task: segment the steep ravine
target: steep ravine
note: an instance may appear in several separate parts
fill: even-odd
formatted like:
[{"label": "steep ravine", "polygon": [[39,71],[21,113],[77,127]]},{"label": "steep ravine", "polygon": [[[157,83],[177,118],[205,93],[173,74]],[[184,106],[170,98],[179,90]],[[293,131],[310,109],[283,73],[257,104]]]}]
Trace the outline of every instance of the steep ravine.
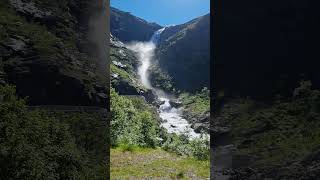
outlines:
[{"label": "steep ravine", "polygon": [[154,91],[160,104],[158,109],[159,115],[162,120],[162,124],[161,125],[167,129],[169,133],[175,133],[179,134],[184,133],[193,138],[200,137],[200,134],[196,133],[191,127],[187,120],[183,118],[183,114],[182,108],[175,107],[171,104],[176,99],[171,95],[166,93],[162,90],[157,88],[152,87],[149,77],[149,70],[150,66],[154,61],[154,53],[162,32],[166,29],[162,28],[157,30],[152,37],[149,42],[139,42],[128,44],[128,48],[137,53],[138,59],[140,61],[140,65],[138,68],[138,75],[142,84],[145,88],[150,89]]}]

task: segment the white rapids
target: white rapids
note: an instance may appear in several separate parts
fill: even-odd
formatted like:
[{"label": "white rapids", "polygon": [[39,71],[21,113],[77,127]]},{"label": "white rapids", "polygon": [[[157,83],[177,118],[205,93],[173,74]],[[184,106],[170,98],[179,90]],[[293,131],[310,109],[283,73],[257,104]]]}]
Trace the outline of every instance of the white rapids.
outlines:
[{"label": "white rapids", "polygon": [[141,63],[138,69],[138,74],[140,78],[142,85],[149,89],[152,89],[157,92],[158,99],[162,102],[164,102],[159,108],[158,110],[160,118],[163,120],[161,126],[167,129],[169,133],[184,134],[188,135],[191,138],[197,138],[202,136],[193,130],[187,120],[182,117],[182,108],[175,108],[170,105],[170,100],[169,96],[164,93],[163,91],[153,88],[151,84],[149,79],[149,75],[148,71],[153,59],[156,46],[160,38],[161,33],[166,29],[163,28],[156,31],[149,42],[138,42],[132,43],[127,45],[128,48],[132,50],[138,54],[138,58]]}]

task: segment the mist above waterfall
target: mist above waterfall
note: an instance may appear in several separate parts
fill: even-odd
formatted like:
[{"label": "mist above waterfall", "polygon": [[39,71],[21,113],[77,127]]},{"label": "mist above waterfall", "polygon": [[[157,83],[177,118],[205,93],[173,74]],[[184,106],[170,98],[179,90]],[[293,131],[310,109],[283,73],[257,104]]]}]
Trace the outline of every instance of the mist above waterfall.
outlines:
[{"label": "mist above waterfall", "polygon": [[152,42],[136,42],[134,43],[128,44],[127,47],[138,54],[138,58],[141,63],[141,64],[138,69],[138,74],[143,85],[144,86],[149,89],[152,89],[151,83],[150,83],[148,70],[152,62],[152,58],[154,57],[154,52],[156,47],[154,43]]},{"label": "mist above waterfall", "polygon": [[149,89],[153,89],[149,79],[149,75],[148,70],[152,62],[157,44],[160,38],[161,34],[165,29],[165,27],[156,31],[151,38],[149,42],[133,42],[128,44],[127,47],[138,54],[138,58],[141,63],[141,67],[140,65],[138,69],[138,74],[140,78],[142,85]]}]

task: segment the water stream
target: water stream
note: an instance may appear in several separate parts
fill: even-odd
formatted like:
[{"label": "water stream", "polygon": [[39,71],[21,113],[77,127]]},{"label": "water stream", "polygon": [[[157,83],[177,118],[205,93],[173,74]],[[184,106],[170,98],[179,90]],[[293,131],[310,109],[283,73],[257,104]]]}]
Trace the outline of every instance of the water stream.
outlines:
[{"label": "water stream", "polygon": [[161,125],[168,130],[169,133],[173,133],[180,134],[185,133],[191,138],[200,137],[200,134],[195,132],[191,127],[187,120],[182,117],[182,108],[176,108],[171,106],[170,100],[172,100],[171,96],[156,88],[152,87],[149,77],[148,70],[153,60],[156,47],[161,35],[161,34],[166,28],[162,28],[155,32],[149,42],[138,42],[127,45],[128,48],[136,52],[137,52],[139,61],[141,62],[141,66],[138,69],[138,74],[140,78],[141,82],[145,87],[149,89],[153,89],[156,93],[159,100],[164,103],[159,107],[158,111],[160,117],[163,121]]}]

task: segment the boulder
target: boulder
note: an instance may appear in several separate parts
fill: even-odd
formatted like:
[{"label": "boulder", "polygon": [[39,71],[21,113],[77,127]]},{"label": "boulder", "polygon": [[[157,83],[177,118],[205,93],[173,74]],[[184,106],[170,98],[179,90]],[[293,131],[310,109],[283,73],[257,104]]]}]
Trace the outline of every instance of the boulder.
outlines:
[{"label": "boulder", "polygon": [[182,105],[182,103],[178,101],[174,100],[170,100],[169,102],[172,107],[177,108],[181,107]]},{"label": "boulder", "polygon": [[196,133],[201,133],[203,131],[208,132],[208,128],[205,124],[201,123],[193,123],[191,127],[193,128]]},{"label": "boulder", "polygon": [[157,102],[156,103],[157,99],[158,99],[155,91],[148,89],[150,90],[148,90],[142,94],[145,98],[147,102],[152,104],[156,104]]}]

